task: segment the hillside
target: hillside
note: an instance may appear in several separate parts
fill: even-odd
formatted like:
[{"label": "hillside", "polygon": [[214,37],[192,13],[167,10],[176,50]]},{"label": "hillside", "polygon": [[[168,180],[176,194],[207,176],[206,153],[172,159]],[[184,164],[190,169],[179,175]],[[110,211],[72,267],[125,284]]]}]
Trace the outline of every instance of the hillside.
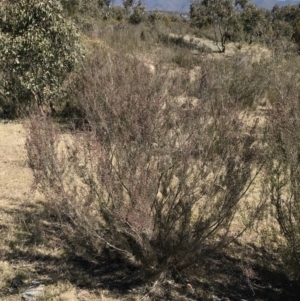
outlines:
[{"label": "hillside", "polygon": [[[207,3],[205,14],[192,15],[190,23],[173,14],[158,12],[146,13],[140,8],[130,11],[117,7],[99,7],[99,2],[78,1],[75,8],[66,0],[62,9],[55,1],[20,0],[5,3],[0,10],[0,123],[0,300],[11,301],[129,301],[300,301],[300,227],[300,24],[297,19],[300,7],[270,13],[250,6],[243,15],[239,7],[218,11],[219,19],[214,10],[218,1]],[[29,298],[33,292],[38,293],[38,298]],[[182,2],[173,1],[175,8]]]},{"label": "hillside", "polygon": [[[28,165],[28,158],[24,148],[26,134],[28,130],[28,120],[20,122],[0,122],[0,165],[3,171],[0,175],[1,189],[0,199],[1,239],[4,243],[0,251],[2,255],[0,285],[0,296],[3,301],[19,300],[21,294],[15,290],[12,295],[7,291],[12,278],[19,275],[25,280],[20,292],[34,279],[38,278],[45,284],[44,293],[45,300],[76,301],[84,301],[101,300],[105,301],[130,300],[136,301],[147,300],[171,300],[182,300],[186,301],[197,300],[213,301],[218,300],[251,300],[255,301],[280,300],[298,301],[298,285],[285,274],[282,263],[273,261],[273,252],[260,244],[256,233],[249,232],[224,251],[215,251],[204,264],[188,271],[177,273],[175,280],[166,278],[153,283],[146,281],[138,267],[120,263],[118,260],[103,258],[99,266],[92,257],[89,262],[89,255],[84,253],[69,257],[61,237],[56,237],[60,226],[49,216],[45,197],[31,190],[32,180],[32,172]],[[248,60],[260,61],[269,56],[268,50],[263,48],[246,46],[241,51],[233,43],[228,46],[228,58],[233,57],[237,54],[243,56],[245,65]],[[169,51],[169,55],[180,50],[175,44],[170,47],[161,45],[161,49],[154,48],[145,56],[142,50],[135,50],[134,56],[153,71],[157,68],[157,56]],[[185,35],[184,40],[187,44],[192,41],[200,51],[204,45],[213,52],[217,50],[212,41]],[[185,74],[185,68],[189,69],[190,64],[183,61],[183,68],[166,61],[165,67],[170,69],[171,74]],[[253,113],[244,117],[250,125],[256,118],[261,119],[265,108],[265,103]],[[196,82],[202,64],[191,66],[189,73],[191,82]],[[203,56],[204,60],[218,61],[223,60],[222,55],[211,53]],[[245,216],[236,216],[232,231],[238,231]],[[75,138],[77,134],[65,129],[61,133],[64,137],[64,141]],[[180,104],[185,104],[190,98],[183,95],[180,99]],[[100,40],[86,40],[86,42],[101,46]],[[125,33],[128,38],[133,28],[127,28]],[[195,55],[189,50],[184,53],[186,57]],[[255,199],[252,191],[248,198]],[[177,39],[174,33],[169,39]],[[109,33],[110,28],[102,27]],[[254,195],[260,195],[257,190]],[[16,223],[20,219],[22,223]]]}]

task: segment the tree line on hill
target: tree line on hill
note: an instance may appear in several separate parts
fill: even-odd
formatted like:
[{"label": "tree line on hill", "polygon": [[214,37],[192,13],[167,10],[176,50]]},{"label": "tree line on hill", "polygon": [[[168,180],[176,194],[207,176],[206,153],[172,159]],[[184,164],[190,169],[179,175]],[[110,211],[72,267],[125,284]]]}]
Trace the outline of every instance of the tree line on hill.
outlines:
[{"label": "tree line on hill", "polygon": [[262,8],[258,8],[255,4],[248,0],[238,0],[234,1],[228,0],[220,1],[214,0],[208,1],[204,0],[192,2],[190,10],[191,24],[199,28],[210,26],[214,29],[216,39],[220,44],[220,51],[224,52],[226,48],[226,43],[229,39],[233,41],[237,41],[246,40],[250,43],[257,41],[271,43],[282,38],[292,40],[299,45],[300,39],[300,5],[290,5],[282,7],[276,5],[270,10],[266,10]]},{"label": "tree line on hill", "polygon": [[[51,97],[59,92],[59,88],[66,74],[71,71],[76,60],[79,44],[75,33],[74,21],[78,29],[84,32],[90,31],[97,19],[115,20],[119,22],[128,20],[129,23],[136,25],[145,22],[153,24],[162,20],[166,22],[182,22],[181,18],[175,15],[165,15],[164,13],[155,11],[147,13],[141,1],[123,0],[123,7],[113,7],[110,0],[81,1],[77,0],[60,0],[51,16],[45,16],[46,24],[40,24],[41,20],[38,15],[32,20],[32,14],[46,14],[51,5],[37,0],[31,1],[27,4],[20,2],[19,7],[15,0],[2,1],[0,26],[1,32],[1,54],[0,61],[3,76],[1,94],[2,107],[12,115],[17,114],[22,109],[19,103],[25,102],[27,107],[33,100],[40,105],[44,102],[49,102]],[[290,5],[282,7],[275,5],[272,10],[266,10],[258,7],[249,0],[194,0],[190,7],[190,25],[201,30],[210,29],[220,52],[225,52],[227,41],[239,42],[244,41],[249,43],[258,42],[274,45],[283,40],[290,42],[289,47],[298,46],[300,42],[300,5]],[[38,70],[41,65],[46,71],[42,77]],[[64,19],[61,15],[67,15],[70,19]],[[57,45],[65,45],[65,48]],[[38,55],[32,57],[32,53]],[[23,46],[26,40],[26,47]],[[47,44],[42,42],[47,40]]]}]

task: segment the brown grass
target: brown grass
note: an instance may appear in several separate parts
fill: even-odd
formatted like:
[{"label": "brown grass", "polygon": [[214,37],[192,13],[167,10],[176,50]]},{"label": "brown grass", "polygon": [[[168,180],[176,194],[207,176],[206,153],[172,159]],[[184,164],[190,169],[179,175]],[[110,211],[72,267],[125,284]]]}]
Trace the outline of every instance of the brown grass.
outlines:
[{"label": "brown grass", "polygon": [[[19,293],[11,295],[8,291],[11,279],[20,274],[26,284],[35,279],[40,279],[48,283],[45,290],[45,296],[41,300],[73,301],[116,300],[106,296],[101,290],[95,294],[86,290],[78,289],[67,281],[56,281],[39,272],[46,264],[35,258],[36,256],[43,257],[51,256],[59,261],[64,255],[62,251],[58,248],[51,248],[42,244],[34,246],[25,244],[30,235],[26,230],[26,225],[21,223],[16,222],[20,213],[26,211],[31,212],[35,212],[37,204],[42,197],[31,193],[32,175],[31,170],[27,165],[26,152],[24,147],[26,134],[25,130],[21,122],[0,122],[0,242],[0,255],[1,259],[0,264],[0,299],[4,301],[9,301],[20,300],[21,288]],[[55,262],[52,262],[52,267],[59,270],[60,266],[55,266]]]}]

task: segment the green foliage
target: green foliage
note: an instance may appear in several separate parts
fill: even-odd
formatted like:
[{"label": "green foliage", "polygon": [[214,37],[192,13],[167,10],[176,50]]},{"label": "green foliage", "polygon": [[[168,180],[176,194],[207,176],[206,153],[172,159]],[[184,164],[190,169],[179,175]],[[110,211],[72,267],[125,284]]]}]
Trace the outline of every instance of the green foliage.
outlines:
[{"label": "green foliage", "polygon": [[203,2],[198,2],[194,1],[191,5],[190,8],[190,12],[191,24],[196,27],[201,28],[208,25],[211,25],[213,21],[208,11],[208,6]]},{"label": "green foliage", "polygon": [[211,25],[214,29],[215,39],[219,48],[220,52],[224,52],[226,47],[226,43],[228,38],[233,38],[235,39],[240,36],[242,30],[242,26],[240,20],[240,7],[242,8],[247,4],[247,0],[243,1],[221,0],[213,0],[209,1],[205,0],[200,0],[192,2],[190,9],[190,14],[192,25],[200,28],[204,26]]},{"label": "green foliage", "polygon": [[132,13],[129,18],[129,22],[136,25],[139,24],[145,20],[146,20],[145,8],[137,6],[138,7],[135,7]]},{"label": "green foliage", "polygon": [[99,18],[101,15],[101,11],[107,9],[107,5],[106,5],[105,1],[94,0],[91,0],[87,1],[80,1],[79,8],[77,16],[80,15],[89,18]]},{"label": "green foliage", "polygon": [[148,16],[148,21],[153,24],[159,23],[158,22],[163,20],[165,18],[165,14],[159,11],[151,11],[149,15]]},{"label": "green foliage", "polygon": [[110,17],[115,20],[120,21],[124,20],[126,16],[126,12],[124,8],[117,6],[113,7],[111,7],[110,10]]},{"label": "green foliage", "polygon": [[296,28],[296,24],[300,17],[300,7],[295,5],[289,5],[281,8],[277,5],[270,11],[266,11],[257,7],[248,0],[232,1],[234,0],[209,0],[196,0],[191,4],[190,11],[191,22],[194,27],[202,28],[205,27],[213,27],[215,39],[219,44],[220,51],[225,51],[225,45],[228,38],[233,41],[241,40],[246,38],[251,43],[254,39],[270,42],[278,41],[283,39],[290,42],[293,35],[293,28]]},{"label": "green foliage", "polygon": [[295,41],[299,46],[300,44],[300,20],[295,24],[294,28],[294,32],[293,37]]},{"label": "green foliage", "polygon": [[181,23],[182,21],[180,17],[181,16],[179,16],[175,14],[171,14],[170,17],[170,21],[172,22],[176,22]]},{"label": "green foliage", "polygon": [[297,23],[300,17],[300,9],[299,5],[287,5],[282,7],[274,6],[272,12],[275,18],[286,22],[293,26],[294,25]]},{"label": "green foliage", "polygon": [[284,39],[290,41],[293,37],[294,30],[298,21],[300,17],[300,9],[298,5],[289,5],[282,7],[275,5],[271,11],[266,12],[266,16],[269,26],[270,24],[271,29],[268,34],[269,38],[272,42]]},{"label": "green foliage", "polygon": [[257,8],[256,6],[251,3],[247,5],[246,5],[243,10],[241,14],[241,18],[243,26],[243,30],[245,34],[249,39],[249,42],[252,42],[252,38],[255,37],[261,37],[263,34],[267,25],[266,19],[265,16],[265,12],[261,9]]},{"label": "green foliage", "polygon": [[65,77],[74,67],[77,62],[82,56],[82,52],[79,41],[79,36],[74,25],[65,19],[62,13],[63,11],[61,5],[56,1],[21,0],[16,2],[10,1],[1,7],[0,24],[0,65],[3,72],[3,79],[2,88],[5,94],[19,106],[32,104],[33,100],[40,106],[52,99],[58,99],[61,95],[61,86]]},{"label": "green foliage", "polygon": [[78,13],[80,5],[80,0],[62,0],[60,1],[62,5],[64,10],[66,11],[69,16],[73,16]]}]

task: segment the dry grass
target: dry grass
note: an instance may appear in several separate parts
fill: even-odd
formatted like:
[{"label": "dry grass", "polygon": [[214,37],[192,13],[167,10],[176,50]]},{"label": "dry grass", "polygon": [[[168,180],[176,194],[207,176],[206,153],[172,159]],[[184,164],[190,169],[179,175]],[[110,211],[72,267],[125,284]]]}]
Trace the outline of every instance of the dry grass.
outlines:
[{"label": "dry grass", "polygon": [[[23,203],[27,198],[30,192],[30,187],[32,179],[32,175],[30,170],[26,165],[26,152],[24,147],[25,139],[25,131],[20,123],[1,123],[0,124],[0,206],[0,238],[2,242],[0,249],[1,254],[4,255],[10,251],[10,245],[15,239],[15,235],[17,231],[15,223],[15,217],[21,209]],[[7,261],[1,261],[1,274],[0,283],[1,287],[5,287],[7,284],[7,279],[11,279],[10,277],[16,273],[17,266]]]},{"label": "dry grass", "polygon": [[[22,274],[23,264],[3,259],[9,254],[11,250],[10,246],[16,238],[17,232],[17,228],[15,224],[15,218],[22,207],[23,202],[27,199],[27,197],[30,192],[30,186],[32,179],[31,171],[26,166],[26,154],[24,146],[25,140],[25,133],[21,123],[2,123],[1,121],[0,126],[0,198],[0,238],[2,242],[0,249],[2,261],[0,263],[0,291],[4,294],[10,284],[11,279],[18,274]],[[18,300],[15,298],[10,296],[5,298],[1,293],[1,300]]]},{"label": "dry grass", "polygon": [[93,292],[77,289],[75,285],[71,284],[67,281],[59,281],[55,283],[54,279],[48,278],[44,274],[40,272],[42,268],[47,269],[42,261],[35,258],[40,257],[46,258],[51,256],[53,268],[60,269],[59,264],[56,267],[55,259],[58,263],[64,255],[62,251],[58,248],[50,248],[44,245],[28,245],[26,242],[30,235],[26,230],[26,225],[21,226],[16,222],[21,212],[27,211],[35,212],[40,196],[35,195],[31,192],[32,176],[31,171],[27,165],[26,152],[24,147],[26,134],[21,122],[0,122],[0,238],[1,242],[0,249],[1,258],[0,265],[0,299],[4,301],[9,301],[20,300],[20,293],[9,294],[8,290],[11,279],[18,275],[22,277],[26,284],[35,279],[40,279],[48,283],[54,282],[46,286],[45,295],[41,300],[80,301],[107,300],[115,300],[105,296],[100,289],[95,295]]},{"label": "dry grass", "polygon": [[[25,133],[24,129],[20,123],[0,123],[0,158],[1,156],[0,165],[0,192],[1,206],[5,205],[5,208],[14,206],[14,202],[11,200],[23,199],[30,191],[30,186],[32,179],[31,171],[26,165],[26,152],[24,147],[25,139]],[[3,203],[8,201],[8,203]]]}]

